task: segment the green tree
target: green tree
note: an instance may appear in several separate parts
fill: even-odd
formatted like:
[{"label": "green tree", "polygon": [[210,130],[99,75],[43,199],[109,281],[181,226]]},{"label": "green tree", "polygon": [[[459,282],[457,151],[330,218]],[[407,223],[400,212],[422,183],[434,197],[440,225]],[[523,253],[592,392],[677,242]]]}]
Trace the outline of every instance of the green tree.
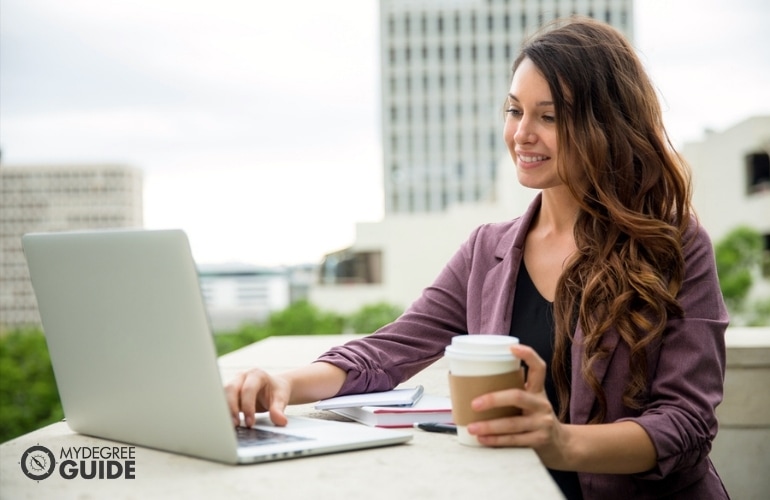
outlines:
[{"label": "green tree", "polygon": [[321,334],[337,334],[342,333],[345,321],[343,316],[335,313],[322,311],[317,307],[305,300],[301,300],[293,303],[284,310],[272,313],[269,317],[265,325],[271,335],[298,335]]},{"label": "green tree", "polygon": [[227,353],[261,340],[270,336],[270,331],[265,325],[249,324],[245,324],[234,332],[218,333],[214,335],[214,340],[217,353],[220,356]]},{"label": "green tree", "polygon": [[762,236],[758,231],[746,226],[740,226],[731,231],[715,245],[715,256],[720,287],[726,304],[734,317],[744,317],[745,321],[751,324],[762,324],[767,321],[769,304],[764,301],[749,305],[747,299],[754,282],[754,275],[761,275],[760,268],[764,258],[764,248]]},{"label": "green tree", "polygon": [[356,333],[370,333],[391,322],[398,318],[403,311],[403,309],[392,304],[381,302],[364,306],[349,317],[348,324],[349,328]]},{"label": "green tree", "polygon": [[4,442],[32,430],[62,419],[63,414],[44,335],[40,330],[20,331],[16,330],[0,337],[0,442]]},{"label": "green tree", "polygon": [[296,335],[337,334],[342,333],[345,322],[345,317],[332,313],[323,311],[304,300],[293,303],[284,310],[273,312],[263,324],[245,324],[236,331],[228,333],[219,333],[214,336],[218,356],[274,335]]}]

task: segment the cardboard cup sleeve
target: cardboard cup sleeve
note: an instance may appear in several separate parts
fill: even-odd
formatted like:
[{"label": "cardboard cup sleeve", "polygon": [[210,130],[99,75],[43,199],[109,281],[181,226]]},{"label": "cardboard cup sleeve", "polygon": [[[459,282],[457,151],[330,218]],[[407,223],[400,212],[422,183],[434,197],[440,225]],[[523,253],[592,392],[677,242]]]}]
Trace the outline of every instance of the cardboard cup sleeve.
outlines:
[{"label": "cardboard cup sleeve", "polygon": [[472,422],[507,417],[521,414],[521,409],[513,407],[496,408],[480,412],[472,410],[470,404],[475,397],[492,392],[515,388],[524,388],[523,370],[518,370],[502,374],[479,376],[456,376],[450,373],[449,377],[450,393],[452,397],[452,414],[455,425],[466,425]]}]

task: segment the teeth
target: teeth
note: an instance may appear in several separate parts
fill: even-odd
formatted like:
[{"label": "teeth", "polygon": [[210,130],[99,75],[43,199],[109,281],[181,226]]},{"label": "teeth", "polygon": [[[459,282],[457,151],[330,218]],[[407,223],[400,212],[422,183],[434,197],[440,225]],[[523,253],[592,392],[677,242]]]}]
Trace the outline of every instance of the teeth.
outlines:
[{"label": "teeth", "polygon": [[545,156],[529,156],[519,155],[520,159],[525,162],[530,162],[543,161],[547,159],[549,157]]}]

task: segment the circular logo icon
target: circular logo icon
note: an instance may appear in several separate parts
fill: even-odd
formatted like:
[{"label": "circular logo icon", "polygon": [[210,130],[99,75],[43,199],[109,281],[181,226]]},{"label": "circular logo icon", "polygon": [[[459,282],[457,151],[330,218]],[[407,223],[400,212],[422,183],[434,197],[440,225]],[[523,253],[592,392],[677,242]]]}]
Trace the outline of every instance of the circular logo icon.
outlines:
[{"label": "circular logo icon", "polygon": [[53,453],[46,447],[40,445],[36,445],[27,449],[22,455],[20,465],[24,474],[31,479],[38,481],[48,478],[55,471],[55,458]]}]

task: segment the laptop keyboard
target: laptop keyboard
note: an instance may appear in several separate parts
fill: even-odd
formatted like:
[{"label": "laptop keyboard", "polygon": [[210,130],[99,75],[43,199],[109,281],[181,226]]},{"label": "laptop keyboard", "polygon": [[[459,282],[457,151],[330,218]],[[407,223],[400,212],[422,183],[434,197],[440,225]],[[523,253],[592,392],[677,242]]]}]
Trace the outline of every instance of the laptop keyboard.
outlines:
[{"label": "laptop keyboard", "polygon": [[282,433],[273,432],[261,429],[242,427],[238,426],[236,430],[237,439],[240,446],[258,446],[262,445],[282,443],[298,441],[311,440],[309,438]]}]

